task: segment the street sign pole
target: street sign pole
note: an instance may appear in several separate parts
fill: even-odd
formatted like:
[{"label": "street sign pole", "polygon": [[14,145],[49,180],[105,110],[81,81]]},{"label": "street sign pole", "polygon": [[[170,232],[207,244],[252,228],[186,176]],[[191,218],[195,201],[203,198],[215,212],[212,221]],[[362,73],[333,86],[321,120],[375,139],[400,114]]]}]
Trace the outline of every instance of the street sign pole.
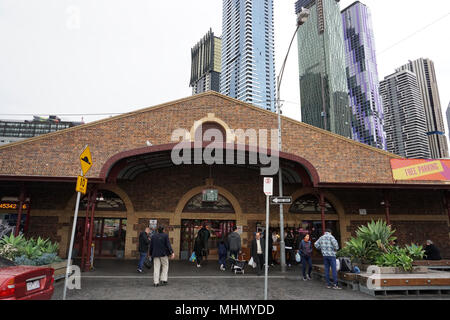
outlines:
[{"label": "street sign pole", "polygon": [[74,214],[74,218],[72,231],[68,257],[66,273],[65,278],[65,282],[63,294],[63,300],[66,300],[67,283],[70,270],[71,261],[73,248],[75,234],[77,221],[78,212],[79,208],[79,204],[81,196],[81,192],[78,192],[77,197],[76,206]]},{"label": "street sign pole", "polygon": [[269,261],[268,257],[269,251],[268,245],[269,247],[269,236],[270,236],[269,232],[269,228],[270,202],[270,196],[266,196],[266,226],[265,231],[266,229],[265,236],[265,299],[267,302],[268,298],[268,272],[269,267],[268,265]]},{"label": "street sign pole", "polygon": [[87,184],[87,180],[85,177],[87,173],[93,165],[92,156],[88,145],[87,144],[80,156],[81,172],[81,176],[77,180],[77,184],[76,189],[77,193],[77,197],[73,223],[71,238],[69,249],[67,265],[65,277],[65,281],[63,293],[63,300],[66,300],[67,287],[67,283],[70,270],[73,248],[75,235],[78,216],[79,206],[81,195],[86,193]]},{"label": "street sign pole", "polygon": [[264,299],[268,301],[268,261],[269,247],[268,249],[269,242],[268,237],[270,236],[269,233],[269,228],[270,220],[269,222],[270,210],[270,197],[273,196],[273,178],[264,178],[264,182],[263,186],[264,188],[264,192],[266,196],[266,215],[265,238],[265,276]]}]

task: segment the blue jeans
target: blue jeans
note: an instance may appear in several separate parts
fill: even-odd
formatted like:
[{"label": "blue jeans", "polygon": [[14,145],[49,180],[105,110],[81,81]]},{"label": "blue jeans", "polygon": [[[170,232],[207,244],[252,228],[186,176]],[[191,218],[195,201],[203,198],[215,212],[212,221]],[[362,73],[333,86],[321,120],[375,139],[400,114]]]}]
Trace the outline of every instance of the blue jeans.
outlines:
[{"label": "blue jeans", "polygon": [[328,286],[331,286],[330,278],[329,273],[330,275],[330,267],[331,267],[334,284],[336,287],[338,283],[337,280],[337,276],[336,261],[336,257],[330,256],[324,256],[325,277]]},{"label": "blue jeans", "polygon": [[307,264],[309,266],[308,271],[308,276],[311,276],[312,268],[312,260],[311,256],[303,256],[301,257],[302,261],[302,267],[303,277],[306,278],[306,268]]},{"label": "blue jeans", "polygon": [[146,251],[145,253],[140,252],[140,257],[138,267],[139,270],[142,270],[144,262],[147,256],[147,255]]}]

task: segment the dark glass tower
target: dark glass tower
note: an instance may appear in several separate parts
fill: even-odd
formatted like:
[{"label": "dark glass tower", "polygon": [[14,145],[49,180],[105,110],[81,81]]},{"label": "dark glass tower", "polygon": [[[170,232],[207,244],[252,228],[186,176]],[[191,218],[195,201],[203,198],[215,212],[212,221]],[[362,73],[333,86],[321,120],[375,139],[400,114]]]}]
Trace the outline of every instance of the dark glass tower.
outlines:
[{"label": "dark glass tower", "polygon": [[300,80],[300,86],[302,121],[309,124],[352,139],[351,120],[351,109],[349,105],[348,90],[345,66],[345,57],[342,18],[338,1],[334,0],[298,0],[296,4],[296,13],[300,12],[302,7],[309,9],[311,14],[306,23],[301,26],[298,33],[299,72]]}]

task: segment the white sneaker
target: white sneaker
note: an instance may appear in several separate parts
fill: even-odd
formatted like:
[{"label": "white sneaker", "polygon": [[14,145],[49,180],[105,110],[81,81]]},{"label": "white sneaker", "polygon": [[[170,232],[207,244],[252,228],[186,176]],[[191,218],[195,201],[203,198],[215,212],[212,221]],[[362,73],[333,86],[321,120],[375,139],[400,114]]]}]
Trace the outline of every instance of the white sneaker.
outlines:
[{"label": "white sneaker", "polygon": [[200,268],[201,266],[202,265],[198,265],[197,263],[197,268]]}]

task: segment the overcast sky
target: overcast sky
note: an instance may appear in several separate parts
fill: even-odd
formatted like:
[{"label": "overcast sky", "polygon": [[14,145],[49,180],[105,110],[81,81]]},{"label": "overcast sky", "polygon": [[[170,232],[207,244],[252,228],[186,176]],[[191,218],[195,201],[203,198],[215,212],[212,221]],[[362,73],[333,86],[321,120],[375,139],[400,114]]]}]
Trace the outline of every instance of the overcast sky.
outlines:
[{"label": "overcast sky", "polygon": [[[0,118],[26,118],[30,117],[8,116],[4,114],[84,114],[123,113],[189,96],[190,62],[190,50],[211,27],[216,35],[221,35],[222,17],[222,0],[174,0],[168,1],[140,0],[0,0]],[[371,8],[377,48],[380,80],[406,62],[422,57],[431,58],[435,63],[444,115],[450,99],[450,0],[427,0],[425,6],[423,0],[367,0],[363,2]],[[275,30],[276,66],[278,71],[295,28],[294,0],[275,0]],[[288,63],[282,89],[282,97],[285,101],[284,115],[300,120],[297,41],[295,42]],[[84,121],[91,121],[106,117],[84,115]],[[66,120],[81,121],[81,116],[61,117]],[[341,0],[342,9],[351,4],[354,0]]]}]

